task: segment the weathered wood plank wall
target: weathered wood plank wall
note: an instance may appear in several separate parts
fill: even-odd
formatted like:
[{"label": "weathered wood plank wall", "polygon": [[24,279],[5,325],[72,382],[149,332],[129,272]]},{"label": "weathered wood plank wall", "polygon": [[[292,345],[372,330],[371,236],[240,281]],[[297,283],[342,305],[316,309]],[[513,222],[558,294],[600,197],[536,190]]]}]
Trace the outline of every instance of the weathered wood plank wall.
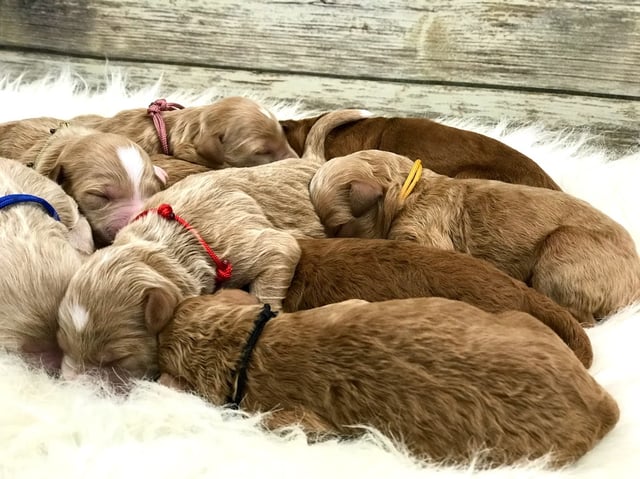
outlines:
[{"label": "weathered wood plank wall", "polygon": [[0,0],[0,66],[3,72],[23,72],[35,77],[67,61],[93,82],[104,81],[104,61],[129,68],[129,78],[147,82],[164,72],[167,87],[202,88],[215,85],[228,92],[252,90],[279,99],[302,99],[310,109],[323,109],[359,105],[383,114],[468,116],[489,120],[541,121],[552,128],[587,128],[601,134],[606,145],[622,147],[639,144],[640,90],[640,1],[636,0],[423,0],[281,0],[277,1],[201,0],[102,0],[87,2],[76,0]]}]

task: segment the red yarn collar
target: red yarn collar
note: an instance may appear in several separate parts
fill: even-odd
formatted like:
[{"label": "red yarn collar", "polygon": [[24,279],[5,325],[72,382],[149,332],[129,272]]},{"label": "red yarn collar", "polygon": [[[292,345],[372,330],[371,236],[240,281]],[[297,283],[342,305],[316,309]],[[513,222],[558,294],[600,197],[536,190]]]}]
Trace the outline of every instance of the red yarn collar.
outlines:
[{"label": "red yarn collar", "polygon": [[154,212],[165,219],[177,222],[193,234],[204,248],[209,256],[214,262],[216,266],[216,282],[219,283],[229,280],[231,278],[232,270],[232,264],[227,260],[219,258],[212,249],[196,230],[185,220],[174,213],[172,207],[168,204],[162,204],[155,208],[145,210],[136,216],[132,221],[134,221],[145,216],[151,212]]},{"label": "red yarn collar", "polygon": [[151,116],[164,154],[167,155],[172,155],[169,148],[166,127],[162,113],[165,111],[170,111],[178,109],[182,109],[184,108],[181,104],[167,102],[165,99],[158,99],[151,103],[146,112]]}]

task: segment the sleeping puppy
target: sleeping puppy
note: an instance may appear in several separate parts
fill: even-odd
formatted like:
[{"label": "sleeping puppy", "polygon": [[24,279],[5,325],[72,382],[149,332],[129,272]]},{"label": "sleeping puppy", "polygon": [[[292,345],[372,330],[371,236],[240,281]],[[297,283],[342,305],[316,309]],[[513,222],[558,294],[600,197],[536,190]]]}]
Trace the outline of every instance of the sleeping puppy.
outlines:
[{"label": "sleeping puppy", "polygon": [[329,161],[318,170],[310,185],[311,199],[330,236],[342,236],[409,240],[440,249],[461,251],[490,262],[517,279],[525,282],[567,308],[583,323],[592,323],[594,318],[604,318],[620,308],[640,298],[640,262],[633,239],[621,225],[583,201],[562,192],[494,181],[473,179],[452,179],[425,169],[414,190],[403,200],[402,188],[415,163],[405,157],[376,150],[368,150]]},{"label": "sleeping puppy", "polygon": [[154,165],[162,169],[166,174],[167,179],[166,186],[169,187],[190,175],[211,171],[211,169],[204,166],[159,153],[150,155],[150,159]]},{"label": "sleeping puppy", "polygon": [[[326,116],[309,135],[308,146],[303,159],[284,160],[256,167],[228,169],[189,176],[146,202],[148,213],[130,223],[118,233],[112,245],[94,254],[72,279],[59,311],[59,342],[65,354],[62,368],[64,376],[70,378],[85,371],[94,374],[109,374],[113,377],[153,377],[157,371],[156,340],[159,324],[171,317],[174,308],[183,298],[213,292],[228,271],[221,260],[229,260],[234,270],[224,286],[237,287],[247,285],[261,301],[270,303],[279,310],[301,253],[294,234],[324,236],[323,228],[309,200],[308,183],[321,162],[324,133],[338,124],[362,117],[361,110],[344,110]],[[194,229],[214,252],[217,260],[212,257],[195,235]],[[181,224],[179,217],[189,223],[193,231]]]},{"label": "sleeping puppy", "polygon": [[21,202],[0,208],[0,310],[0,348],[19,354],[34,366],[42,366],[51,372],[59,371],[62,353],[56,342],[57,310],[71,276],[81,265],[84,257],[94,251],[89,223],[79,214],[77,205],[71,197],[67,196],[59,185],[15,161],[0,158],[0,202],[4,203],[8,195],[19,194],[33,195],[47,201],[59,216],[59,222],[43,206],[33,202]]},{"label": "sleeping puppy", "polygon": [[[274,114],[256,102],[245,97],[227,97],[208,105],[161,112],[166,126],[169,147],[172,155],[180,159],[214,169],[229,167],[247,167],[298,156],[288,144],[282,128]],[[73,118],[73,122],[102,131],[121,134],[135,141],[149,154],[163,153],[162,147],[152,120],[145,108],[122,111],[110,118],[102,118],[92,115]]]},{"label": "sleeping puppy", "polygon": [[132,141],[120,135],[102,133],[88,128],[70,125],[57,128],[45,138],[36,143],[17,159],[23,163],[33,167],[36,171],[60,184],[67,193],[76,199],[81,211],[87,218],[93,230],[95,242],[99,246],[104,246],[112,242],[116,232],[129,222],[141,209],[145,200],[163,188],[167,180],[166,174],[162,168],[153,165],[147,154]]},{"label": "sleeping puppy", "polygon": [[[327,159],[344,156],[361,150],[376,149],[392,152],[414,159],[421,159],[425,167],[437,173],[456,178],[482,178],[559,190],[560,188],[533,160],[502,143],[489,137],[470,131],[454,128],[423,118],[398,118],[374,117],[343,125],[335,129],[327,136],[326,145]],[[287,120],[281,122],[290,144],[296,151],[300,151],[309,130],[319,117],[314,117],[301,120]]]},{"label": "sleeping puppy", "polygon": [[535,290],[512,278],[489,263],[465,254],[426,247],[410,241],[372,240],[348,238],[330,239],[302,239],[298,241],[301,249],[301,256],[283,304],[283,311],[290,312],[314,308],[351,299],[361,299],[372,302],[406,298],[435,296],[463,301],[491,313],[499,313],[510,310],[523,311],[535,317],[554,331],[574,352],[586,368],[590,367],[593,357],[590,340],[583,328],[569,312]]},{"label": "sleeping puppy", "polygon": [[364,427],[371,426],[404,445],[420,459],[449,463],[470,463],[479,452],[481,466],[499,466],[551,454],[551,465],[561,466],[579,459],[613,428],[620,416],[616,402],[589,374],[565,344],[548,328],[524,312],[509,311],[492,315],[466,303],[440,298],[419,298],[370,303],[358,299],[299,312],[280,314],[267,322],[243,368],[241,361],[259,316],[264,317],[263,307],[238,298],[239,292],[224,289],[213,295],[190,298],[179,304],[174,317],[159,335],[160,382],[197,393],[215,405],[234,404],[248,412],[268,413],[265,426],[275,429],[300,424],[313,439],[325,436],[353,437],[365,432]]}]

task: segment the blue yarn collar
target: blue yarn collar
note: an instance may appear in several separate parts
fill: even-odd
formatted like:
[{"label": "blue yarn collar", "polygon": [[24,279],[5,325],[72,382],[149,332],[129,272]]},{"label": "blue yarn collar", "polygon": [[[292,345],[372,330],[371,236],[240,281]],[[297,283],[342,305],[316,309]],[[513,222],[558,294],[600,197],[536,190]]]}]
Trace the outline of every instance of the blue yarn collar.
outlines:
[{"label": "blue yarn collar", "polygon": [[16,204],[29,202],[36,203],[40,204],[46,211],[49,215],[57,221],[60,221],[59,215],[53,206],[49,202],[44,199],[40,197],[28,194],[10,194],[5,196],[0,197],[0,209],[4,208],[8,206]]}]

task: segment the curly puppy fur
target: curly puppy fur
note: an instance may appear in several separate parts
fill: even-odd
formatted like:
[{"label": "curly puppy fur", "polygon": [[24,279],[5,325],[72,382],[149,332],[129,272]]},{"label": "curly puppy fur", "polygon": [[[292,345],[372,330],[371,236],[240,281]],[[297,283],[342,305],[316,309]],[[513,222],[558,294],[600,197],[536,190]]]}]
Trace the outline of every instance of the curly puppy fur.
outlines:
[{"label": "curly puppy fur", "polygon": [[[616,402],[589,374],[567,346],[550,329],[525,313],[512,311],[490,314],[466,303],[440,298],[416,298],[373,303],[351,300],[301,312],[280,314],[267,323],[254,349],[247,370],[246,393],[239,406],[249,412],[271,412],[265,425],[274,429],[298,423],[313,437],[331,435],[353,437],[363,432],[362,426],[372,426],[404,445],[419,458],[452,463],[468,463],[480,452],[480,465],[495,466],[551,454],[552,464],[559,466],[578,460],[617,424],[619,412]],[[236,380],[234,371],[262,305],[237,305],[237,291],[227,300],[228,289],[215,294],[188,299],[179,305],[174,318],[159,335],[159,361],[162,381],[197,393],[215,405],[225,405]]]},{"label": "curly puppy fur", "polygon": [[[92,227],[96,244],[101,247],[111,243],[115,235],[142,207],[144,201],[163,188],[166,182],[166,174],[159,166],[154,166],[146,153],[132,141],[120,135],[102,133],[96,130],[74,125],[60,127],[60,120],[46,118],[19,121],[13,128],[27,138],[37,138],[25,151],[13,158],[33,168],[38,172],[60,184],[66,192],[77,201],[81,211],[87,218]],[[29,135],[29,131],[38,133]]]},{"label": "curly puppy fur", "polygon": [[640,298],[640,262],[633,239],[623,227],[587,203],[565,193],[546,189],[479,179],[451,179],[426,169],[414,190],[404,202],[400,197],[400,190],[414,163],[408,158],[391,153],[369,150],[331,160],[320,168],[310,184],[311,199],[330,236],[412,240],[431,247],[468,253],[492,263],[515,278],[525,282],[567,308],[584,324],[593,323],[594,318],[602,318]]},{"label": "curly puppy fur", "polygon": [[[169,146],[172,155],[179,159],[214,169],[229,167],[247,167],[298,156],[288,143],[281,126],[274,114],[256,102],[245,97],[226,97],[206,106],[192,107],[162,113],[166,126]],[[145,108],[122,111],[110,118],[87,115],[74,118],[73,122],[102,131],[121,134],[133,140],[150,154],[163,153],[155,127]]]},{"label": "curly puppy fur", "polygon": [[67,196],[59,185],[28,168],[12,160],[0,158],[0,196],[23,193],[35,195],[45,199],[56,209],[60,217],[60,222],[54,219],[39,205],[32,203],[20,203],[0,209],[0,272],[0,347],[19,354],[36,366],[43,366],[50,371],[59,371],[62,353],[56,342],[57,310],[71,276],[79,269],[85,256],[93,251],[91,230],[86,219],[79,215],[77,205],[71,197]]},{"label": "curly puppy fur", "polygon": [[[456,178],[482,178],[559,190],[560,188],[533,160],[502,143],[489,137],[473,132],[451,127],[423,118],[396,118],[374,117],[343,125],[334,129],[327,137],[325,146],[327,159],[344,156],[362,150],[374,149],[392,152],[414,159],[421,159],[424,165],[437,173]],[[288,140],[292,147],[299,152],[311,127],[321,117],[317,116],[300,120],[286,120],[281,122]]]},{"label": "curly puppy fur", "polygon": [[[63,373],[68,378],[87,370],[104,374],[104,369],[116,372],[118,377],[135,376],[153,376],[157,370],[156,353],[156,335],[160,327],[169,320],[174,307],[185,297],[213,292],[215,287],[216,271],[212,261],[192,233],[174,221],[169,221],[155,214],[149,214],[122,228],[112,245],[96,253],[72,279],[60,309],[60,344],[64,352]],[[262,166],[228,169],[190,176],[150,199],[145,206],[152,209],[163,203],[171,204],[176,214],[186,219],[221,258],[229,260],[233,266],[233,276],[225,285],[238,287],[249,284],[254,294],[279,310],[299,258],[300,250],[293,233],[323,235],[323,228],[308,198],[308,183],[321,161],[324,133],[336,124],[362,117],[361,110],[345,110],[326,117],[310,134],[308,148],[303,159],[285,160]]]},{"label": "curly puppy fur", "polygon": [[462,253],[431,248],[407,241],[338,238],[334,239],[302,239],[298,241],[301,249],[301,256],[283,304],[283,312],[304,310],[352,299],[361,299],[372,302],[419,297],[442,297],[466,302],[493,314],[511,310],[526,312],[535,317],[554,331],[574,352],[587,369],[592,364],[593,354],[589,338],[578,322],[568,311],[537,291],[514,279],[487,262]]}]

